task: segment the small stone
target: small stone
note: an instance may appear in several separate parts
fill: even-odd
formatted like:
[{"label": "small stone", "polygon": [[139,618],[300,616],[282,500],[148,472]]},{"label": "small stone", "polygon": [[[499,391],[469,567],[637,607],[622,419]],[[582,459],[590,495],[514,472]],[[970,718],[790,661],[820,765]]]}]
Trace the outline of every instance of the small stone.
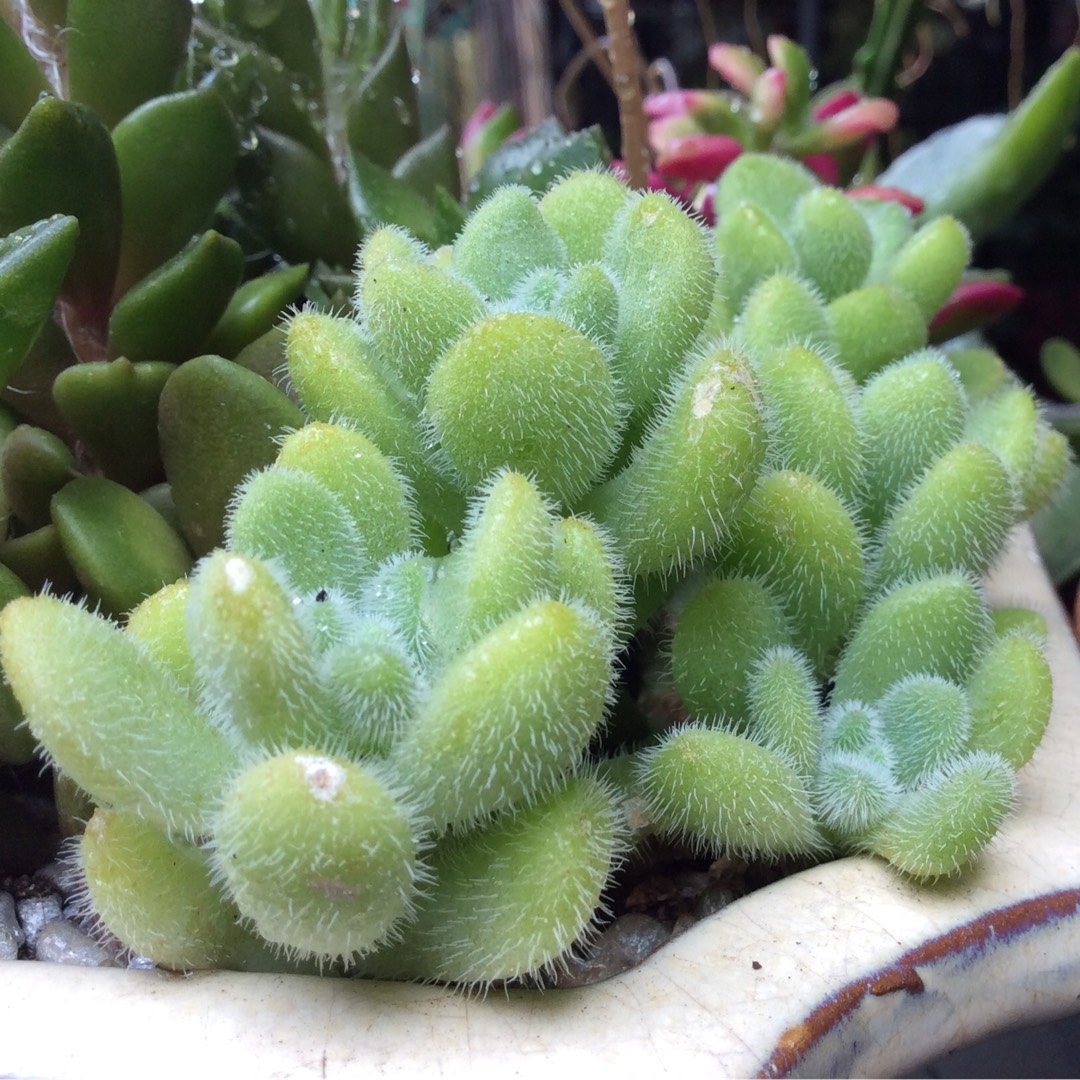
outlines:
[{"label": "small stone", "polygon": [[555,984],[560,987],[591,985],[638,965],[670,939],[672,931],[660,921],[645,914],[630,913],[619,917],[599,935],[585,958],[571,958],[566,965],[566,970],[560,971]]},{"label": "small stone", "polygon": [[34,874],[35,881],[48,886],[51,890],[59,893],[63,896],[69,896],[73,883],[73,867],[68,861],[57,859],[45,865]]},{"label": "small stone", "polygon": [[10,893],[0,891],[0,960],[13,960],[17,958],[19,949],[25,941],[25,936],[18,919],[14,900]]},{"label": "small stone", "polygon": [[49,922],[39,931],[36,944],[36,956],[39,961],[70,965],[94,967],[108,965],[110,961],[104,950],[94,941],[70,923],[58,919]]},{"label": "small stone", "polygon": [[16,905],[19,920],[28,945],[35,946],[39,934],[44,926],[48,923],[62,918],[62,900],[58,894],[49,894],[45,896],[29,897],[18,901]]},{"label": "small stone", "polygon": [[129,969],[140,970],[152,970],[156,967],[155,962],[152,958],[144,956],[133,955],[128,959],[127,966]]}]

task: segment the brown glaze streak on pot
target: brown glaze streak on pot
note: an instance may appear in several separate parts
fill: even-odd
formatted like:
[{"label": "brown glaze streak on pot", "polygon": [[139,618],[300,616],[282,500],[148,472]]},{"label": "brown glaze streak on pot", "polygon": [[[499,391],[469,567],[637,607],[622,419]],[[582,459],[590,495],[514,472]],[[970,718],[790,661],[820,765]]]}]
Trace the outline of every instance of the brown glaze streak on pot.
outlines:
[{"label": "brown glaze streak on pot", "polygon": [[818,1041],[830,1033],[859,1007],[867,995],[880,996],[896,992],[921,994],[925,987],[917,968],[930,966],[943,960],[977,956],[987,947],[1008,941],[1032,930],[1075,915],[1080,909],[1080,889],[1073,888],[1041,896],[993,911],[908,951],[892,964],[845,986],[813,1010],[805,1020],[784,1032],[758,1077],[788,1077]]}]

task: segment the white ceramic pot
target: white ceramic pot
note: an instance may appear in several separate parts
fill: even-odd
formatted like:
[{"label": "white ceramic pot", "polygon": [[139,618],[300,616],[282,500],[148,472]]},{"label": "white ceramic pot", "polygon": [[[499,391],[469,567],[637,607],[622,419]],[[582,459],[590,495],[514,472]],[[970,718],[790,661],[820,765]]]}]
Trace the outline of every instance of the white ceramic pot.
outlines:
[{"label": "white ceramic pot", "polygon": [[591,988],[471,999],[441,988],[304,977],[205,972],[189,976],[11,962],[0,973],[0,1075],[120,1080],[138,1076],[345,1078],[378,1075],[500,1077],[619,1077],[896,1075],[954,1048],[1010,1027],[1032,1024],[1080,1010],[1080,790],[1080,654],[1026,530],[1013,545],[990,585],[995,603],[1022,603],[1044,612],[1050,625],[1049,653],[1055,679],[1055,710],[1043,746],[1021,774],[1019,806],[976,868],[959,881],[915,888],[874,858],[850,858],[800,873],[736,902],[671,943],[639,968]]}]

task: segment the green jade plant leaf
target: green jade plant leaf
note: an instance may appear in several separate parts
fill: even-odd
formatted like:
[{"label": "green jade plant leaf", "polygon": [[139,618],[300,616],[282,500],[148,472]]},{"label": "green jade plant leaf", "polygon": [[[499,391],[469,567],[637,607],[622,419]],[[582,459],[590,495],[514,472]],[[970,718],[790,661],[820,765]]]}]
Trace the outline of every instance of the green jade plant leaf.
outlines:
[{"label": "green jade plant leaf", "polygon": [[[277,956],[379,977],[434,979],[476,985],[541,975],[588,938],[627,847],[658,833],[700,850],[769,859],[874,852],[917,880],[958,873],[976,858],[1012,805],[1015,772],[1033,753],[1050,714],[1051,686],[1034,613],[989,610],[979,582],[1016,524],[1051,493],[1066,464],[1031,396],[1008,381],[971,391],[946,353],[926,347],[927,325],[967,265],[968,234],[952,217],[920,223],[868,199],[849,199],[791,161],[745,153],[719,182],[720,225],[710,232],[663,193],[632,193],[606,171],[571,172],[541,197],[518,185],[498,188],[473,211],[454,244],[433,251],[395,225],[372,231],[359,252],[353,314],[299,310],[287,324],[285,356],[300,411],[265,413],[285,437],[231,496],[223,535],[200,505],[225,491],[177,490],[177,510],[203,553],[190,576],[145,599],[121,626],[53,597],[13,597],[0,616],[0,660],[35,739],[97,806],[78,856],[90,906],[120,938],[167,966],[273,967]],[[213,453],[230,420],[233,364],[210,357],[183,364],[163,393],[166,453]],[[633,633],[653,636],[642,683],[672,688],[663,713],[624,688],[613,710],[621,652]],[[217,418],[192,445],[172,433],[211,411]],[[200,898],[201,919],[185,918],[168,896]],[[866,320],[863,303],[895,317]]]}]

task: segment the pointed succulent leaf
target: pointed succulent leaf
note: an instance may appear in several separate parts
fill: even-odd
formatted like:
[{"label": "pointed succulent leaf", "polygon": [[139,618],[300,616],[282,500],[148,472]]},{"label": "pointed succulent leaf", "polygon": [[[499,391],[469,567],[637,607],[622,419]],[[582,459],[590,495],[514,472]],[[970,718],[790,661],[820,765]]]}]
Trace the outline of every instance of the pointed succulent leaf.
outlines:
[{"label": "pointed succulent leaf", "polygon": [[[197,712],[187,694],[149,657],[114,625],[86,610],[51,597],[39,596],[12,601],[0,615],[0,654],[5,672],[35,734],[55,763],[100,804],[127,809],[168,830],[193,837],[205,834],[209,810],[220,798],[238,763],[226,737]],[[81,657],[77,673],[73,672],[71,656]]]},{"label": "pointed succulent leaf", "polygon": [[460,191],[460,176],[457,156],[449,125],[443,123],[433,132],[417,142],[402,154],[393,165],[392,174],[395,179],[402,180],[424,197],[433,201],[440,186],[452,199],[457,199]]},{"label": "pointed succulent leaf", "polygon": [[413,71],[402,25],[399,21],[383,51],[372,63],[359,86],[349,93],[346,105],[348,141],[352,153],[361,155],[388,171],[402,155],[420,140],[419,104],[416,85],[412,81]]},{"label": "pointed succulent leaf", "polygon": [[204,343],[205,351],[230,359],[235,358],[243,349],[274,328],[287,307],[298,299],[307,280],[309,267],[306,262],[295,266],[284,266],[245,282],[236,289],[226,308]]},{"label": "pointed succulent leaf", "polygon": [[5,383],[26,356],[52,311],[65,275],[74,253],[79,231],[78,222],[73,217],[58,215],[16,230],[0,240],[0,383]]},{"label": "pointed succulent leaf", "polygon": [[276,251],[291,262],[313,262],[318,257],[333,265],[352,265],[359,240],[359,232],[344,192],[338,185],[328,164],[304,145],[285,135],[257,126],[257,148],[240,162],[239,175],[242,195],[250,204],[256,222]]},{"label": "pointed succulent leaf", "polygon": [[150,100],[122,120],[112,133],[123,192],[123,240],[115,295],[120,296],[151,271],[181,250],[194,234],[207,229],[217,204],[233,179],[239,152],[239,143],[234,121],[223,99],[211,89],[201,89],[170,94]]},{"label": "pointed succulent leaf", "polygon": [[192,5],[185,0],[69,0],[65,38],[67,91],[69,98],[89,106],[111,127],[148,99],[171,91],[186,57],[192,18]]},{"label": "pointed succulent leaf", "polygon": [[278,453],[276,439],[286,431],[303,425],[303,414],[282,392],[257,375],[221,357],[204,356],[180,365],[167,381],[159,399],[159,425],[162,458],[184,534],[196,557],[223,543],[225,511],[234,489],[250,471],[271,464]]},{"label": "pointed succulent leaf", "polygon": [[348,202],[355,219],[364,230],[371,230],[386,224],[397,224],[407,228],[423,242],[437,246],[453,237],[446,234],[442,217],[431,200],[404,180],[396,177],[387,169],[374,163],[359,151],[350,151],[346,161]]},{"label": "pointed succulent leaf", "polygon": [[181,363],[195,353],[224,312],[239,282],[243,269],[243,253],[237,241],[211,230],[191,240],[186,247],[131,288],[116,305],[109,320],[109,350],[113,357],[123,356],[134,362],[153,360],[168,363]]},{"label": "pointed succulent leaf", "polygon": [[964,222],[978,240],[1007,218],[1042,184],[1056,163],[1066,143],[1080,104],[1080,50],[1071,47],[1049,68],[1018,108],[1007,117],[977,117],[945,130],[899,158],[880,179],[925,197],[927,217],[951,213]]},{"label": "pointed succulent leaf", "polygon": [[89,107],[44,96],[33,106],[16,133],[0,147],[0,189],[5,193],[0,208],[0,233],[7,233],[58,213],[76,217],[80,227],[74,255],[65,276],[64,292],[95,325],[102,322],[108,309],[120,251],[121,213],[121,177],[113,144],[101,119]]},{"label": "pointed succulent leaf", "polygon": [[0,125],[13,131],[17,129],[41,94],[48,92],[49,87],[41,68],[16,30],[4,19],[0,17],[0,69],[5,73],[0,89]]},{"label": "pointed succulent leaf", "polygon": [[158,402],[165,383],[176,368],[171,364],[150,361],[134,364],[122,358],[111,362],[92,362],[68,368],[57,376],[53,386],[53,394],[58,408],[96,464],[106,476],[136,490],[160,478],[161,466],[158,433]]},{"label": "pointed succulent leaf", "polygon": [[539,194],[545,193],[555,180],[576,169],[587,169],[607,165],[611,154],[598,126],[567,134],[555,119],[548,119],[518,139],[506,142],[488,156],[479,170],[470,181],[468,191],[470,206],[477,206],[499,186],[507,184],[522,185]]}]

